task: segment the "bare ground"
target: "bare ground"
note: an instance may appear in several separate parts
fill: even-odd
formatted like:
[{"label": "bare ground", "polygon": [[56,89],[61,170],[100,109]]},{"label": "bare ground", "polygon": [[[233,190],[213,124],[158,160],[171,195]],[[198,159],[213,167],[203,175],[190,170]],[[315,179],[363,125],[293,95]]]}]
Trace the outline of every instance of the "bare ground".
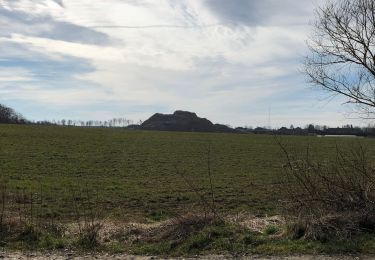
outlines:
[{"label": "bare ground", "polygon": [[73,253],[68,252],[52,253],[48,253],[12,252],[3,252],[0,254],[0,258],[14,260],[21,260],[25,259],[38,260],[45,260],[49,259],[60,260],[77,259],[75,260],[94,259],[98,259],[109,260],[111,259],[118,260],[122,259],[127,260],[140,260],[163,259],[204,259],[211,260],[234,259],[244,259],[242,260],[250,259],[265,260],[269,259],[296,260],[311,260],[315,259],[320,260],[366,260],[375,259],[375,256],[365,255],[335,255],[331,256],[325,255],[304,255],[282,256],[263,256],[259,255],[241,256],[210,255],[203,256],[199,256],[188,258],[170,258],[150,256],[138,256],[122,254],[117,255],[105,254],[99,254],[93,255],[89,254],[85,255],[76,255]]}]

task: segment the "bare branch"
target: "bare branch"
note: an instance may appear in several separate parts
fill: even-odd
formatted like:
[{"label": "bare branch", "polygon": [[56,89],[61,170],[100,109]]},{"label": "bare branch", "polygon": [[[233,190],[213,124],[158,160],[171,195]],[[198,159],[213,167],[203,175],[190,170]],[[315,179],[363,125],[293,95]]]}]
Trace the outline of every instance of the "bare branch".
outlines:
[{"label": "bare branch", "polygon": [[316,11],[317,15],[317,20],[315,24],[315,33],[311,38],[308,44],[312,54],[306,58],[305,65],[305,72],[309,79],[310,83],[323,89],[330,93],[334,93],[347,98],[347,104],[356,104],[363,113],[363,108],[365,108],[369,117],[375,107],[375,0],[342,0],[340,1],[330,2],[325,6],[320,8]]}]

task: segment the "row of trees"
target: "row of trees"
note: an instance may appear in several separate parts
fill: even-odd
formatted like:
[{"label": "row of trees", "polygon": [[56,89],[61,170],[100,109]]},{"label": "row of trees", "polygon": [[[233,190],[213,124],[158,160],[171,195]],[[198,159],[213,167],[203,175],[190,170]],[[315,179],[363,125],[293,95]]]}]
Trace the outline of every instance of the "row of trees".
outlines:
[{"label": "row of trees", "polygon": [[4,105],[1,105],[0,103],[0,123],[11,124],[23,124],[27,123],[27,121],[22,115],[18,113],[13,109]]},{"label": "row of trees", "polygon": [[[27,124],[50,125],[85,127],[136,127],[142,124],[141,120],[137,122],[124,118],[115,118],[106,121],[96,120],[73,120],[67,119],[46,121],[28,121],[20,114],[13,109],[0,104],[0,123],[13,124]],[[297,127],[295,128],[292,124],[289,128],[283,127],[277,130],[258,127],[254,129],[252,127],[238,128],[234,129],[238,132],[267,133],[271,132],[281,134],[299,135],[308,134],[319,134],[326,135],[324,134],[353,135],[375,135],[375,126],[361,127],[354,127],[351,125],[347,125],[335,128],[330,128],[327,126],[309,124],[303,128]]]},{"label": "row of trees", "polygon": [[308,134],[315,135],[345,135],[368,136],[375,136],[375,125],[369,125],[366,127],[362,127],[350,125],[345,125],[341,127],[329,127],[325,125],[320,125],[308,124],[304,128],[298,127],[294,127],[292,124],[289,128],[285,127],[282,127],[278,129],[274,129],[265,127],[258,127],[254,128],[250,127],[239,127],[235,129],[237,132],[242,133],[268,134],[289,135],[310,135]]},{"label": "row of trees", "polygon": [[42,121],[33,121],[30,123],[41,125],[53,125],[68,126],[89,127],[128,127],[133,125],[136,124],[141,124],[142,122],[143,121],[139,121],[136,123],[132,120],[131,120],[124,118],[115,118],[108,120],[104,121],[100,120],[72,120],[68,119],[68,120],[64,119],[60,120],[54,120],[50,121],[46,120]]},{"label": "row of trees", "polygon": [[68,119],[56,120],[48,121],[50,120],[36,121],[32,121],[25,119],[25,117],[19,113],[18,113],[13,109],[4,105],[0,104],[0,124],[27,124],[50,125],[70,126],[89,127],[128,127],[137,124],[141,124],[142,121],[135,122],[131,120],[124,118],[115,118],[108,120],[104,121],[100,120],[72,120]]}]

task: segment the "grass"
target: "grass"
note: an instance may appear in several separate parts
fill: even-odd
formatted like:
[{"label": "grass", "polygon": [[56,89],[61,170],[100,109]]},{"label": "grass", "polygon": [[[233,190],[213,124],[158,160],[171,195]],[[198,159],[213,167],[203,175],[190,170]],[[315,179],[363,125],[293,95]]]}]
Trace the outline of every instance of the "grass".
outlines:
[{"label": "grass", "polygon": [[[7,181],[8,190],[12,195],[7,210],[15,212],[29,212],[31,205],[35,204],[34,214],[31,218],[38,218],[41,223],[45,219],[66,223],[82,220],[82,216],[77,216],[77,208],[85,216],[91,214],[101,218],[148,223],[158,222],[196,209],[200,200],[176,171],[176,167],[202,193],[210,199],[210,184],[207,172],[207,151],[209,146],[215,204],[219,212],[223,214],[251,213],[257,216],[276,215],[280,213],[278,209],[280,196],[276,191],[281,184],[279,175],[281,166],[284,162],[283,154],[272,136],[258,135],[134,131],[121,129],[85,128],[20,125],[0,125],[0,178]],[[178,255],[202,252],[233,251],[256,252],[324,252],[327,246],[317,242],[280,240],[273,241],[271,237],[280,232],[280,227],[270,226],[257,235],[247,231],[240,231],[231,226],[209,225],[200,234],[193,234],[177,244],[167,240],[163,241],[136,244],[132,248],[116,243],[109,244],[108,249],[118,252],[129,251],[139,253],[174,254]],[[283,141],[292,152],[303,153],[309,145],[311,155],[318,156],[319,161],[335,157],[336,145],[349,148],[356,142],[360,142],[375,155],[375,139],[322,138],[303,136],[283,136]],[[53,249],[77,245],[88,248],[95,245],[96,240],[81,235],[77,241],[66,241],[66,238],[48,233],[35,234],[30,230],[26,230],[24,241],[33,236],[38,235],[39,247]],[[372,237],[347,247],[364,251],[375,246]]]},{"label": "grass", "polygon": [[[82,253],[105,252],[116,254],[127,253],[139,255],[180,256],[187,256],[213,254],[219,254],[237,256],[252,254],[263,255],[317,254],[373,254],[375,249],[375,235],[366,234],[347,240],[334,240],[325,242],[305,240],[296,240],[285,237],[281,237],[277,239],[270,239],[269,234],[258,233],[248,229],[224,222],[214,222],[207,223],[202,229],[192,231],[188,233],[180,239],[173,237],[167,237],[163,239],[154,239],[157,234],[149,235],[146,230],[145,237],[137,239],[130,243],[126,243],[119,241],[112,241],[105,243],[92,244],[92,241],[84,237],[80,236],[76,238],[67,236],[63,236],[46,231],[37,233],[32,229],[25,229],[22,234],[22,238],[15,239],[13,243],[9,244],[8,248],[14,250],[42,250],[40,251],[73,250],[78,254]],[[155,230],[160,232],[160,228]]]},{"label": "grass", "polygon": [[[200,191],[208,193],[209,181],[207,177],[207,148],[211,145],[211,164],[215,197],[219,210],[227,212],[245,211],[260,215],[277,213],[278,195],[274,191],[274,186],[279,184],[278,175],[284,159],[272,136],[262,135],[215,134],[205,133],[184,133],[129,131],[121,129],[96,129],[60,127],[0,125],[0,175],[7,179],[11,189],[18,192],[33,193],[37,192],[43,194],[42,202],[47,210],[42,214],[54,214],[63,218],[71,218],[72,202],[87,193],[96,203],[95,207],[106,215],[118,218],[142,217],[151,221],[169,217],[177,211],[186,211],[197,202],[196,196],[176,172],[175,166],[183,172]],[[355,140],[340,138],[296,137],[285,137],[285,141],[298,152],[302,152],[308,144],[322,159],[334,156],[336,144],[350,147]],[[370,149],[375,149],[375,139],[362,139],[361,142]],[[34,201],[41,201],[37,196]]]},{"label": "grass", "polygon": [[280,231],[279,227],[275,225],[269,225],[269,227],[268,225],[264,231],[264,234],[269,235],[274,235]]},{"label": "grass", "polygon": [[351,240],[334,240],[326,242],[305,240],[295,240],[284,237],[276,239],[270,239],[268,234],[262,234],[254,232],[250,230],[226,223],[211,223],[198,232],[194,232],[178,242],[166,239],[162,241],[134,243],[129,249],[116,243],[117,247],[112,248],[113,252],[124,252],[129,251],[135,254],[144,255],[185,256],[211,254],[231,254],[231,256],[252,254],[261,255],[279,255],[302,254],[374,254],[375,239],[374,235],[363,235],[355,237]]}]

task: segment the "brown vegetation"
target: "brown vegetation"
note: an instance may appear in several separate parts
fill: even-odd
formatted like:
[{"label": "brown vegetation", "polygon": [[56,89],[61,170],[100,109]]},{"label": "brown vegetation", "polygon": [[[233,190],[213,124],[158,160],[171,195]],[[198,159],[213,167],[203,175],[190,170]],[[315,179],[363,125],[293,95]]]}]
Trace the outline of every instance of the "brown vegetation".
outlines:
[{"label": "brown vegetation", "polygon": [[336,149],[337,153],[336,159],[332,161],[315,162],[310,159],[308,148],[305,156],[301,158],[296,158],[292,156],[280,142],[279,143],[284,152],[287,159],[287,163],[284,168],[285,172],[282,191],[285,197],[283,202],[284,212],[288,219],[293,223],[290,228],[294,237],[301,237],[324,240],[331,238],[347,238],[360,233],[373,233],[375,230],[375,169],[364,148],[359,143],[355,149],[348,151],[342,151],[338,148]]}]

